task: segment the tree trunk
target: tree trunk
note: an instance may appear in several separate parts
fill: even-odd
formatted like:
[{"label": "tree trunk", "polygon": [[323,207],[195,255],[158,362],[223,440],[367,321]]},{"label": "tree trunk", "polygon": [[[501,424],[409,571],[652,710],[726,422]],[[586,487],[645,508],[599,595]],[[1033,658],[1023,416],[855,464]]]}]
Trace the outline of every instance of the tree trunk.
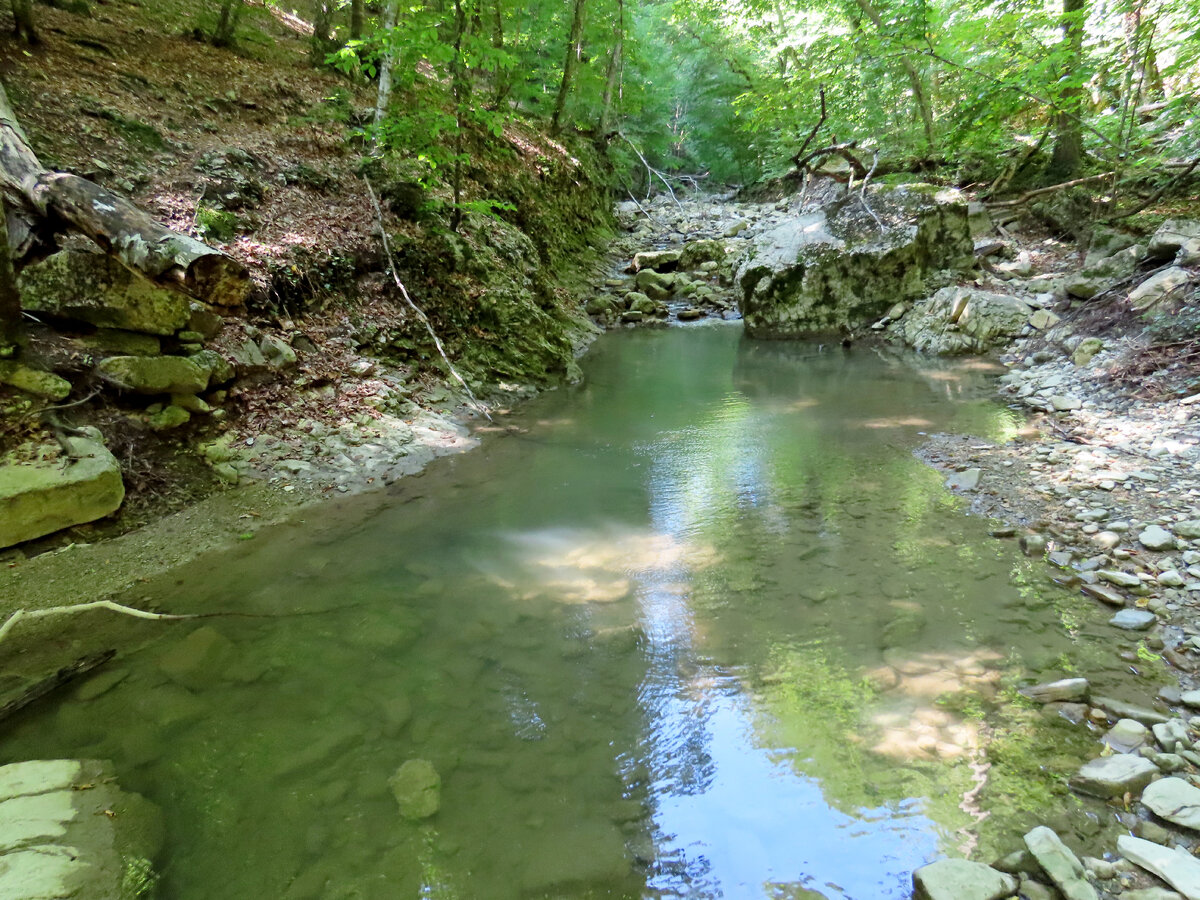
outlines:
[{"label": "tree trunk", "polygon": [[224,0],[212,40],[213,45],[217,47],[233,47],[237,25],[243,8],[243,0]]},{"label": "tree trunk", "polygon": [[361,40],[363,36],[365,19],[365,0],[351,0],[350,15],[349,36],[351,40]]},{"label": "tree trunk", "polygon": [[385,37],[386,48],[380,63],[377,101],[374,119],[376,131],[372,141],[378,149],[379,140],[378,131],[389,105],[392,86],[393,53],[391,49],[392,32],[396,29],[399,10],[399,0],[387,0],[385,11],[383,28]]},{"label": "tree trunk", "polygon": [[582,35],[585,16],[586,0],[574,0],[574,8],[572,22],[560,86],[557,96],[551,124],[552,133],[558,133],[561,129],[561,120],[565,109],[566,101],[574,81],[580,60]]},{"label": "tree trunk", "polygon": [[468,27],[468,17],[462,5],[462,0],[455,0],[455,39],[453,45],[454,54],[451,66],[452,90],[455,105],[456,127],[454,138],[455,155],[452,176],[453,208],[451,224],[452,231],[458,232],[463,219],[462,199],[465,128],[464,113],[469,106],[471,94],[471,84],[463,54],[463,43]]},{"label": "tree trunk", "polygon": [[331,36],[335,4],[330,0],[319,0],[314,20],[309,53],[310,59],[315,66],[320,66],[324,64],[327,56],[333,49],[334,42]]},{"label": "tree trunk", "polygon": [[14,20],[14,34],[17,40],[22,40],[31,45],[39,44],[40,40],[34,25],[32,5],[32,0],[12,0],[11,4]]},{"label": "tree trunk", "polygon": [[178,289],[210,304],[227,307],[243,304],[249,289],[249,274],[239,262],[187,235],[170,230],[126,200],[79,176],[47,171],[33,153],[0,84],[0,196],[10,207],[6,235],[13,263],[53,245],[58,232],[70,229],[85,234],[127,267],[164,286]]},{"label": "tree trunk", "polygon": [[1080,171],[1083,159],[1082,129],[1083,89],[1076,83],[1083,63],[1083,30],[1086,7],[1086,0],[1063,0],[1062,45],[1069,63],[1065,76],[1068,83],[1061,91],[1059,99],[1059,111],[1056,116],[1056,138],[1052,156],[1046,172],[1048,180],[1057,182],[1072,178]]},{"label": "tree trunk", "polygon": [[[904,54],[901,58],[901,63],[907,75],[922,124],[928,152],[933,154],[935,147],[932,110],[923,81],[916,67],[908,56]],[[855,0],[861,10],[871,21],[877,33],[881,35],[885,34],[885,28],[879,13],[869,0]]]},{"label": "tree trunk", "polygon": [[614,100],[620,82],[623,66],[624,20],[624,0],[618,0],[618,15],[614,30],[614,43],[609,62],[604,92],[602,98],[601,112],[598,124],[598,135],[602,141],[611,129]]},{"label": "tree trunk", "polygon": [[2,196],[0,198],[0,358],[10,357],[21,343],[22,325],[20,302],[12,256],[9,246],[5,207]]}]

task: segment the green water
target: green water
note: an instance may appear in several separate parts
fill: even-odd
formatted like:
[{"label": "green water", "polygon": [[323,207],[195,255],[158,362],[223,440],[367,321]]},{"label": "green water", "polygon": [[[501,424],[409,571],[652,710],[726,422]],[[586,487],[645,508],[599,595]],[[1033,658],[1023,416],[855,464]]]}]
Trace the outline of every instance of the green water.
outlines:
[{"label": "green water", "polygon": [[[443,461],[386,494],[344,502],[210,558],[132,595],[173,611],[228,609],[285,616],[129,626],[157,638],[109,667],[126,677],[96,698],[49,703],[15,723],[0,744],[2,761],[63,755],[113,759],[122,783],[165,808],[169,835],[159,896],[172,900],[588,897],[907,898],[911,869],[940,854],[1003,849],[1011,828],[1031,825],[1075,804],[1056,779],[1089,752],[1086,737],[1012,701],[1017,683],[1084,671],[1099,689],[1117,690],[1116,639],[1088,601],[1057,589],[1007,541],[995,540],[911,453],[927,431],[954,430],[1001,436],[1014,425],[1007,411],[986,402],[989,375],[975,363],[933,364],[870,350],[747,341],[732,324],[605,335],[585,359],[585,383],[537,398],[472,453]],[[406,759],[428,759],[442,778],[440,811],[417,823],[402,818],[388,780]]]}]

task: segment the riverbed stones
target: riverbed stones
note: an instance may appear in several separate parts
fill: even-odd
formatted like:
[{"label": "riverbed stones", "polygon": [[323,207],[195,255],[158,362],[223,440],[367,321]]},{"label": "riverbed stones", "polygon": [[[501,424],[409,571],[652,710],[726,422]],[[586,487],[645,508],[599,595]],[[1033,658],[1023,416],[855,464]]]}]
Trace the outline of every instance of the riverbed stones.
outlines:
[{"label": "riverbed stones", "polygon": [[95,368],[96,374],[105,381],[122,389],[144,394],[197,394],[207,388],[209,373],[189,358],[174,356],[150,357],[118,356],[102,360]]},{"label": "riverbed stones", "polygon": [[1038,826],[1024,836],[1025,844],[1040,866],[1068,900],[1099,900],[1095,888],[1087,880],[1083,865],[1078,858],[1053,830],[1045,826]]},{"label": "riverbed stones", "polygon": [[1144,724],[1132,719],[1120,719],[1102,738],[1103,743],[1119,753],[1129,753],[1144,745],[1150,737],[1150,731]]},{"label": "riverbed stones", "polygon": [[1160,773],[1158,768],[1150,761],[1139,756],[1116,754],[1111,756],[1095,759],[1083,765],[1070,780],[1070,787],[1079,793],[1103,799],[1108,799],[1138,792]]},{"label": "riverbed stones", "polygon": [[1131,631],[1143,631],[1149,629],[1157,620],[1156,614],[1147,609],[1126,608],[1121,610],[1109,619],[1109,624],[1121,629]]},{"label": "riverbed stones", "polygon": [[1200,832],[1200,790],[1189,782],[1179,777],[1167,777],[1152,783],[1144,791],[1141,798],[1142,803],[1158,816],[1176,825]]},{"label": "riverbed stones", "polygon": [[1140,587],[1141,581],[1136,575],[1118,570],[1098,570],[1096,573],[1097,577],[1117,586],[1127,588],[1135,588]]},{"label": "riverbed stones", "polygon": [[1158,551],[1174,550],[1175,546],[1175,537],[1171,532],[1157,525],[1152,524],[1146,527],[1138,536],[1139,542],[1149,550]]},{"label": "riverbed stones", "polygon": [[1186,724],[1180,719],[1171,719],[1165,722],[1153,724],[1152,729],[1155,739],[1163,750],[1167,752],[1178,752],[1182,750],[1191,750],[1192,744]]},{"label": "riverbed stones", "polygon": [[88,760],[37,760],[0,766],[0,896],[8,900],[60,900],[94,898],[132,898],[142,896],[135,888],[148,889],[153,883],[152,861],[162,846],[162,819],[159,810],[139,795],[123,791],[116,784],[111,764]]},{"label": "riverbed stones", "polygon": [[1151,276],[1129,293],[1128,300],[1133,313],[1145,314],[1174,301],[1184,300],[1184,293],[1191,280],[1188,272],[1181,267],[1175,266]]},{"label": "riverbed stones", "polygon": [[400,766],[389,780],[389,785],[404,818],[415,821],[432,817],[441,807],[441,778],[432,763],[423,759],[410,759]]},{"label": "riverbed stones", "polygon": [[1101,584],[1088,584],[1084,583],[1081,587],[1082,592],[1110,606],[1117,607],[1125,607],[1125,598],[1118,592],[1111,588]]},{"label": "riverbed stones", "polygon": [[0,548],[30,540],[76,525],[94,521],[115,512],[122,504],[125,494],[119,463],[101,443],[88,437],[65,438],[72,458],[44,459],[0,466]]},{"label": "riverbed stones", "polygon": [[170,335],[186,326],[191,315],[189,298],[181,293],[160,287],[135,273],[107,254],[68,250],[64,250],[24,269],[18,280],[22,308],[30,312],[107,327],[158,335]]},{"label": "riverbed stones", "polygon": [[1002,900],[1015,894],[1018,887],[1018,880],[1014,876],[997,870],[984,864],[961,859],[942,859],[917,869],[913,874],[913,883],[917,898],[921,900]]},{"label": "riverbed stones", "polygon": [[804,338],[866,329],[898,301],[914,300],[925,294],[925,278],[936,270],[968,264],[974,254],[963,196],[923,184],[869,190],[865,202],[884,225],[883,231],[862,203],[832,204],[805,215],[793,217],[752,235],[735,276],[740,294],[739,303],[748,336],[762,338]]},{"label": "riverbed stones", "polygon": [[1117,842],[1118,850],[1125,858],[1162,879],[1190,900],[1200,900],[1200,861],[1181,847],[1171,849],[1144,839],[1121,834]]},{"label": "riverbed stones", "polygon": [[1089,688],[1089,681],[1085,678],[1072,678],[1020,688],[1020,694],[1038,703],[1045,703],[1065,701],[1078,701],[1086,698]]}]

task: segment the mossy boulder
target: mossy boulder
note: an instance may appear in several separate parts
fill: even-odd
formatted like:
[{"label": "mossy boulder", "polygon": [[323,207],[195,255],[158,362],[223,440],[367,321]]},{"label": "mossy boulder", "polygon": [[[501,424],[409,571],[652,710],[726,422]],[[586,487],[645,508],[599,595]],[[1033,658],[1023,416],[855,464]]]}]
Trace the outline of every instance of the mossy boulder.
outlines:
[{"label": "mossy boulder", "polygon": [[95,367],[96,374],[105,381],[119,388],[145,394],[198,394],[208,386],[210,371],[203,368],[190,358],[174,356],[151,357],[117,356],[103,360]]},{"label": "mossy boulder", "polygon": [[865,205],[857,194],[754,235],[735,275],[748,336],[762,338],[804,338],[851,332],[867,328],[897,302],[915,299],[926,293],[926,278],[938,270],[971,266],[974,246],[970,235],[966,202],[961,194],[924,185],[908,185],[869,191]]},{"label": "mossy boulder", "polygon": [[44,536],[68,527],[93,521],[115,512],[124,500],[124,489],[119,464],[103,445],[87,438],[69,438],[68,442],[74,459],[0,464],[0,547],[5,547]]},{"label": "mossy boulder", "polygon": [[389,780],[389,785],[398,804],[402,817],[412,820],[419,820],[431,817],[441,808],[441,778],[431,762],[423,759],[411,759],[404,763]]},{"label": "mossy boulder", "polygon": [[679,266],[682,251],[676,250],[664,250],[662,251],[645,251],[635,254],[632,266],[633,272],[639,272],[645,269],[650,269],[664,273],[675,271]]},{"label": "mossy boulder", "polygon": [[99,326],[158,335],[169,335],[186,326],[191,314],[189,298],[181,293],[163,288],[136,274],[107,255],[73,250],[64,250],[24,269],[19,278],[22,308],[28,311]]},{"label": "mossy boulder", "polygon": [[706,262],[713,262],[720,263],[725,259],[726,249],[723,242],[716,240],[699,240],[686,243],[679,255],[678,268],[684,271],[691,271],[697,269]]},{"label": "mossy boulder", "polygon": [[638,291],[654,300],[663,300],[670,296],[674,289],[676,282],[675,274],[663,274],[650,269],[644,269],[638,273],[636,281]]},{"label": "mossy boulder", "polygon": [[23,365],[12,361],[0,361],[0,382],[32,395],[52,400],[63,400],[70,394],[71,386],[69,382],[53,373]]}]

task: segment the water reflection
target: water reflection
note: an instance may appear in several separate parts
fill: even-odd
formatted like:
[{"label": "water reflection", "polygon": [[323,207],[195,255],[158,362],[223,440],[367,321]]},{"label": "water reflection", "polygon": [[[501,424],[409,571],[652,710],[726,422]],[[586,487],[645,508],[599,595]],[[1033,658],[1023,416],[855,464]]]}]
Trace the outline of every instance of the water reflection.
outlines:
[{"label": "water reflection", "polygon": [[[890,353],[744,341],[735,327],[607,335],[588,358],[586,384],[542,397],[472,455],[441,462],[388,497],[327,506],[311,523],[273,531],[138,592],[172,611],[236,608],[272,616],[145,631],[162,639],[120,662],[125,677],[88,700],[46,708],[17,722],[2,744],[4,759],[75,755],[114,759],[123,784],[164,805],[171,834],[161,896],[166,900],[263,896],[299,900],[483,897],[875,898],[905,896],[911,868],[1005,823],[1002,814],[980,823],[980,808],[1041,809],[1059,800],[1025,762],[1053,745],[1058,765],[1072,765],[1072,747],[1031,717],[979,789],[997,736],[990,722],[1016,678],[1060,676],[1067,660],[1106,691],[1107,651],[1087,604],[1032,579],[1011,547],[994,541],[910,454],[925,430],[954,428],[995,435],[1008,426],[1007,414],[983,402],[984,374],[957,364],[924,365]],[[442,808],[416,824],[400,818],[388,779],[408,759],[428,760],[442,777]]]}]

